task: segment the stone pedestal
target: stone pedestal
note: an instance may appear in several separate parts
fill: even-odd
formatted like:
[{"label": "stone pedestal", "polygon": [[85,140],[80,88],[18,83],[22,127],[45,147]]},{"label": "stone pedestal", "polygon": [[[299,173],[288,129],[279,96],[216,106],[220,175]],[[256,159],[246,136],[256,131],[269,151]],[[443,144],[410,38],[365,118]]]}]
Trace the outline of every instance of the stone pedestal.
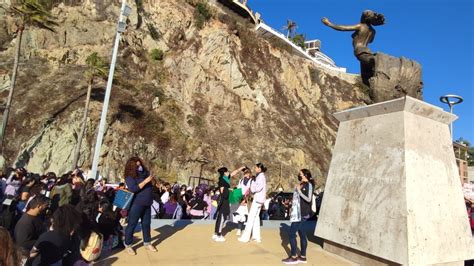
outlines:
[{"label": "stone pedestal", "polygon": [[415,98],[422,99],[422,89],[423,85],[422,78],[422,72],[421,65],[415,61],[400,56],[400,58],[381,53],[377,53],[375,56],[375,61],[373,71],[373,75],[369,80],[371,91],[371,97],[376,103],[394,99],[407,95]]},{"label": "stone pedestal", "polygon": [[474,257],[472,239],[448,126],[457,117],[438,108],[411,97],[407,97],[340,112],[334,115],[340,122],[317,227],[315,234],[325,240],[325,249],[364,265],[424,265],[437,264],[462,265],[464,260]]}]

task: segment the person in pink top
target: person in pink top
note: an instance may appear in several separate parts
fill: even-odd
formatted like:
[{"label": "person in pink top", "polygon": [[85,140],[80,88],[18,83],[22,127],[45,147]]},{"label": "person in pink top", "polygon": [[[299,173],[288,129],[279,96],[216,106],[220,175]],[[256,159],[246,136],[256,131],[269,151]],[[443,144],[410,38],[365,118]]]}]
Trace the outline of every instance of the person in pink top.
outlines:
[{"label": "person in pink top", "polygon": [[267,169],[262,163],[255,164],[255,171],[256,175],[255,179],[251,183],[250,188],[250,192],[253,193],[253,200],[248,217],[246,226],[244,231],[242,235],[238,240],[245,243],[249,241],[251,236],[254,241],[261,243],[260,228],[260,219],[259,217],[260,211],[266,199],[266,178],[265,173]]}]

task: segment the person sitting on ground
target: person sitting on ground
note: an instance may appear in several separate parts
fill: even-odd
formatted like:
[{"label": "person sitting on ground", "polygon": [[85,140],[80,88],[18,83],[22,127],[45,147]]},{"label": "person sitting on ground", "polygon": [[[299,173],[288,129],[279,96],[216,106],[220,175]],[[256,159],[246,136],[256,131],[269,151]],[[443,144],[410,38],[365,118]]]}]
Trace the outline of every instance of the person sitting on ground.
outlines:
[{"label": "person sitting on ground", "polygon": [[69,179],[70,176],[67,174],[65,174],[61,176],[56,185],[52,188],[50,196],[51,200],[52,198],[51,204],[51,208],[53,212],[59,207],[70,203],[71,202],[72,194],[72,186]]},{"label": "person sitting on ground", "polygon": [[120,226],[119,221],[119,217],[113,212],[112,208],[112,204],[106,199],[102,199],[99,203],[98,214],[96,220],[98,226],[98,230],[103,236],[104,241],[102,249],[101,256],[107,256],[111,251],[114,246],[115,242],[118,246],[118,236],[117,232]]},{"label": "person sitting on ground", "polygon": [[55,186],[57,181],[57,177],[55,173],[53,172],[49,172],[45,175],[47,175],[47,181],[48,179],[47,186],[48,184],[47,190],[50,191],[51,191],[54,186]]},{"label": "person sitting on ground", "polygon": [[75,208],[81,215],[81,222],[80,226],[77,231],[78,234],[83,243],[87,243],[90,236],[93,231],[98,233],[98,227],[97,223],[96,218],[98,214],[99,203],[99,199],[96,191],[91,189],[86,194],[78,204]]},{"label": "person sitting on ground", "polygon": [[162,218],[163,214],[163,204],[161,201],[161,197],[163,193],[161,189],[161,182],[158,180],[153,180],[151,181],[152,187],[152,195],[153,201],[151,207],[151,214],[153,219],[155,219]]},{"label": "person sitting on ground", "polygon": [[84,198],[88,191],[93,190],[94,190],[95,180],[91,178],[86,180],[84,185],[81,189],[80,195],[81,199]]},{"label": "person sitting on ground", "polygon": [[203,219],[208,206],[206,202],[205,202],[203,198],[204,196],[204,192],[198,187],[196,187],[195,193],[194,197],[190,200],[188,207],[190,219]]},{"label": "person sitting on ground", "polygon": [[44,223],[43,215],[46,210],[49,206],[49,199],[42,195],[36,195],[30,202],[27,207],[27,211],[21,216],[20,220],[16,224],[14,232],[15,240],[18,246],[29,252],[33,246],[33,245],[42,233],[46,231]]},{"label": "person sitting on ground", "polygon": [[162,187],[161,203],[164,204],[169,200],[170,195],[171,187],[169,183],[164,183]]},{"label": "person sitting on ground", "polygon": [[74,206],[67,204],[59,207],[53,214],[51,230],[43,233],[35,243],[30,253],[30,257],[31,265],[35,266],[38,265],[62,265],[62,262],[68,254],[72,252],[72,236],[77,229],[81,221],[80,213],[75,210]]},{"label": "person sitting on ground", "polygon": [[10,235],[9,231],[5,228],[0,226],[0,265],[11,266],[23,265],[22,261],[21,250],[18,249]]},{"label": "person sitting on ground", "polygon": [[212,209],[212,205],[211,190],[212,192],[213,188],[209,187],[207,188],[206,189],[203,198],[204,202],[205,201],[207,205],[205,216],[205,219],[212,219],[211,213]]},{"label": "person sitting on ground", "polygon": [[3,171],[0,171],[0,200],[3,199],[5,190],[6,188],[6,183],[7,177]]},{"label": "person sitting on ground", "polygon": [[30,191],[32,187],[35,183],[35,179],[33,177],[29,176],[24,178],[21,185],[19,189],[19,201],[17,207],[19,213],[22,213],[24,208],[25,208],[28,200],[30,196]]},{"label": "person sitting on ground", "polygon": [[21,185],[24,178],[26,174],[26,170],[23,168],[17,168],[10,176],[5,182],[6,186],[4,194],[4,197],[9,198],[14,198],[19,195],[18,194]]},{"label": "person sitting on ground", "polygon": [[20,201],[27,201],[30,195],[30,190],[32,186],[36,183],[35,179],[33,177],[29,176],[24,179],[20,188],[20,194],[19,192],[20,197]]},{"label": "person sitting on ground", "polygon": [[181,219],[182,217],[182,208],[178,203],[176,194],[171,194],[171,195],[168,201],[164,204],[163,209],[164,213],[162,217],[164,219]]},{"label": "person sitting on ground", "polygon": [[28,200],[27,200],[24,208],[22,211],[23,213],[27,211],[27,208],[32,199],[39,195],[43,195],[44,196],[46,191],[44,189],[44,184],[40,183],[35,183],[31,188],[29,192],[29,196]]},{"label": "person sitting on ground", "polygon": [[75,169],[72,173],[71,175],[72,181],[72,190],[71,203],[72,205],[76,205],[80,202],[81,198],[80,196],[81,190],[85,184],[85,182],[82,173],[79,169]]}]

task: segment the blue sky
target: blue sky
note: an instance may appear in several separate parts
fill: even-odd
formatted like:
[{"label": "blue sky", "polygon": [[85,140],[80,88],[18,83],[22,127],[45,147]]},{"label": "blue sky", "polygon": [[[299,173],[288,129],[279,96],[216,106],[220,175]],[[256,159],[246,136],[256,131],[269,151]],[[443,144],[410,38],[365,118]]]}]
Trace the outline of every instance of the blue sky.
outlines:
[{"label": "blue sky", "polygon": [[403,56],[418,61],[423,67],[424,101],[442,107],[448,111],[447,106],[439,102],[439,97],[446,94],[455,94],[460,95],[464,98],[464,102],[454,107],[454,113],[460,117],[454,124],[454,138],[464,137],[474,144],[474,5],[472,0],[354,0],[347,1],[310,0],[249,0],[248,4],[251,9],[260,13],[265,22],[274,28],[283,32],[282,28],[288,19],[294,20],[298,24],[297,32],[305,34],[307,39],[320,39],[322,43],[322,51],[335,60],[338,66],[346,67],[349,73],[359,73],[359,63],[353,55],[351,43],[351,32],[337,32],[323,25],[319,20],[323,17],[327,17],[335,24],[353,24],[357,23],[363,10],[370,9],[385,15],[386,24],[376,27],[377,34],[374,41],[369,47],[374,51],[380,51],[395,56]]}]

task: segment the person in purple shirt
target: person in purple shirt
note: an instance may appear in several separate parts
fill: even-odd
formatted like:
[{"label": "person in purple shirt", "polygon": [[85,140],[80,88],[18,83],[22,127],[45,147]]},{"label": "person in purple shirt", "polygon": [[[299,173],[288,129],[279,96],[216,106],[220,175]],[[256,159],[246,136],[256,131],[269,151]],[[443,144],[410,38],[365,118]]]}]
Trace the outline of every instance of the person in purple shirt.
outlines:
[{"label": "person in purple shirt", "polygon": [[20,186],[21,186],[23,179],[26,174],[26,170],[23,168],[17,168],[14,173],[12,173],[5,183],[6,183],[6,187],[4,193],[5,197],[8,198],[12,198],[18,196]]},{"label": "person in purple shirt", "polygon": [[143,236],[144,246],[147,250],[155,252],[158,251],[151,244],[150,226],[151,222],[151,206],[153,201],[152,194],[152,181],[154,178],[144,166],[141,159],[137,157],[132,157],[126,162],[124,177],[125,175],[125,182],[129,191],[135,194],[128,213],[128,224],[125,230],[125,245],[127,253],[131,255],[137,255],[131,245],[133,244],[133,234],[140,218]]},{"label": "person in purple shirt", "polygon": [[163,219],[175,219],[174,215],[178,206],[177,199],[176,195],[172,193],[169,199],[165,204],[164,202],[163,208],[164,212]]}]

